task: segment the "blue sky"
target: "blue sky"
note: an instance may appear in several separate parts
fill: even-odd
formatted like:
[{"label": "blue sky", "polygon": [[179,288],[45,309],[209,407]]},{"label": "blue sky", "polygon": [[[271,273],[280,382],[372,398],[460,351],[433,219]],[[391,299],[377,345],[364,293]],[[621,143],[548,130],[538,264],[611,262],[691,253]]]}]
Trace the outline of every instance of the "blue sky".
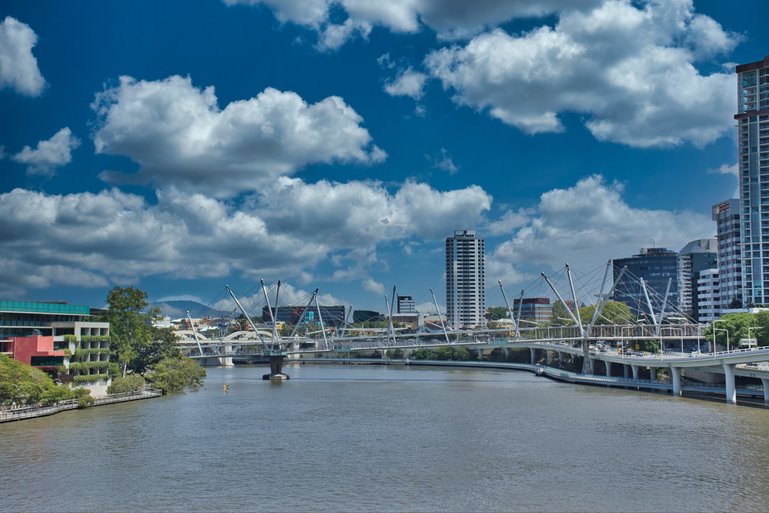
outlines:
[{"label": "blue sky", "polygon": [[113,285],[133,285],[147,290],[151,298],[194,297],[207,304],[221,300],[225,282],[244,294],[260,280],[284,280],[283,298],[297,301],[318,286],[324,300],[383,310],[382,294],[393,286],[426,304],[431,286],[443,303],[443,243],[455,229],[473,229],[487,240],[488,304],[501,304],[496,281],[515,291],[568,262],[583,273],[651,244],[679,249],[690,240],[715,234],[709,208],[735,192],[735,63],[754,62],[769,54],[769,4],[764,1],[483,0],[469,5],[461,0],[349,0],[55,1],[7,0],[0,4],[0,232],[0,296],[6,299],[54,300],[100,305]]}]

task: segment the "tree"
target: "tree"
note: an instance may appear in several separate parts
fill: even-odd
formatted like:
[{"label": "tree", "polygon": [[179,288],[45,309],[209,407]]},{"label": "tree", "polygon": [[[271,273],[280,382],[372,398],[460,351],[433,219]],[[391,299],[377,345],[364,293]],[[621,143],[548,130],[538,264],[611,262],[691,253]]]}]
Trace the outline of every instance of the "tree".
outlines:
[{"label": "tree", "polygon": [[47,373],[4,355],[0,355],[0,404],[11,404],[15,401],[17,405],[26,404],[35,404],[39,403],[46,404],[75,397],[74,392],[67,386],[56,385]]},{"label": "tree", "polygon": [[769,311],[763,310],[755,314],[755,325],[761,329],[750,330],[755,334],[755,337],[759,346],[769,346]]},{"label": "tree", "polygon": [[[596,320],[595,324],[599,325],[616,324],[628,324],[633,318],[632,312],[626,304],[615,301],[607,301]],[[580,314],[583,324],[588,324],[592,319],[595,311],[596,305],[588,305],[580,308]]]},{"label": "tree", "polygon": [[128,366],[131,371],[142,374],[149,368],[165,358],[176,358],[181,355],[178,348],[176,336],[172,328],[159,328],[152,326],[150,328],[150,335],[151,339],[150,343],[137,346],[134,352],[134,357]]},{"label": "tree", "polygon": [[[748,327],[758,326],[759,321],[754,314],[748,313],[736,313],[732,314],[727,314],[721,317],[716,326],[715,337],[716,342],[724,347],[727,345],[727,337],[725,331],[728,332],[728,341],[731,348],[736,348],[738,343],[741,338],[748,338]],[[706,330],[705,335],[708,340],[713,341],[713,327],[711,326]],[[752,329],[751,334],[759,335],[764,330],[759,330],[756,334]]]},{"label": "tree", "polygon": [[488,307],[486,317],[489,320],[496,320],[501,319],[508,318],[508,311],[506,307],[498,306],[494,306],[492,307]]},{"label": "tree", "polygon": [[203,379],[206,374],[205,370],[193,360],[185,357],[178,358],[166,358],[154,365],[151,371],[147,373],[146,377],[154,386],[161,389],[165,393],[182,390],[185,387],[189,387],[196,388],[202,385]]},{"label": "tree", "polygon": [[156,312],[145,312],[148,305],[146,292],[132,287],[115,287],[108,294],[107,300],[108,306],[108,319],[110,323],[111,345],[115,357],[122,370],[123,376],[126,375],[129,365],[143,348],[151,343],[152,338],[151,323]]},{"label": "tree", "polygon": [[572,321],[568,310],[565,304],[559,300],[553,304],[552,317],[551,324],[556,325],[571,325],[576,324]]}]

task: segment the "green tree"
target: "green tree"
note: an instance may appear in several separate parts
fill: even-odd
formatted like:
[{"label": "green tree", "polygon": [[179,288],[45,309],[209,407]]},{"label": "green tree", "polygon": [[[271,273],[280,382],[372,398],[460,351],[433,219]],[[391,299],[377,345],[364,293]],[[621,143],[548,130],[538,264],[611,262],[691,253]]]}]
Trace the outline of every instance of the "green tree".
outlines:
[{"label": "green tree", "polygon": [[757,313],[754,318],[755,324],[759,329],[751,330],[751,334],[756,338],[759,346],[769,346],[769,311],[763,310]]},{"label": "green tree", "polygon": [[15,401],[17,405],[26,404],[47,404],[75,397],[74,393],[69,387],[55,384],[49,375],[42,371],[4,355],[0,355],[0,404],[11,404]]},{"label": "green tree", "polygon": [[[599,316],[596,320],[596,325],[619,324],[628,324],[633,318],[632,312],[626,304],[615,301],[608,301],[603,308]],[[592,319],[595,311],[596,305],[588,305],[580,308],[580,314],[583,324],[588,324]]]},{"label": "green tree", "polygon": [[112,394],[140,391],[144,389],[145,379],[140,374],[130,374],[125,377],[115,377],[107,390],[107,393]]},{"label": "green tree", "polygon": [[153,386],[161,389],[165,393],[181,390],[186,387],[196,388],[202,385],[206,373],[204,369],[193,360],[185,357],[178,358],[166,358],[154,365],[150,372],[146,373],[146,378]]},{"label": "green tree", "polygon": [[551,324],[556,325],[572,325],[576,324],[572,321],[568,310],[565,304],[559,300],[553,304],[552,317]]},{"label": "green tree", "polygon": [[508,318],[508,312],[506,307],[498,306],[487,307],[487,311],[486,318],[489,320],[496,320],[501,319]]},{"label": "green tree", "polygon": [[108,294],[107,300],[108,306],[108,319],[110,323],[111,345],[114,356],[120,366],[124,377],[130,365],[144,347],[150,344],[152,339],[151,323],[153,319],[152,314],[145,311],[148,305],[146,292],[132,287],[115,287]]},{"label": "green tree", "polygon": [[181,356],[177,343],[177,338],[172,328],[159,328],[150,326],[150,342],[146,344],[142,344],[135,347],[133,358],[128,366],[133,372],[143,374],[151,367],[165,358],[175,358]]},{"label": "green tree", "polygon": [[[715,339],[717,344],[725,348],[727,345],[727,339],[726,332],[728,332],[728,341],[731,349],[736,348],[741,338],[748,338],[748,327],[759,326],[757,316],[750,313],[736,313],[723,315],[716,324]],[[705,336],[709,341],[713,341],[713,327],[712,325],[705,331]],[[761,331],[751,330],[751,335],[759,335]]]}]

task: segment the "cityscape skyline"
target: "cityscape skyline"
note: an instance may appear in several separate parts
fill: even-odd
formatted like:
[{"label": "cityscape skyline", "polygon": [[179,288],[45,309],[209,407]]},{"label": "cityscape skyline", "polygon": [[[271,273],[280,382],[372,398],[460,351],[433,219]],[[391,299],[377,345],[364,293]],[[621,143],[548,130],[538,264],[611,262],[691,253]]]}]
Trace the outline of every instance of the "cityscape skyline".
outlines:
[{"label": "cityscape skyline", "polygon": [[[733,196],[737,186],[736,63],[755,62],[769,53],[769,43],[758,14],[747,19],[716,2],[665,2],[586,1],[569,10],[556,2],[531,2],[525,13],[511,3],[465,15],[435,6],[386,14],[360,11],[341,1],[315,17],[290,10],[288,2],[216,1],[191,6],[82,2],[76,9],[44,2],[6,2],[0,9],[0,107],[7,122],[0,125],[0,208],[3,234],[0,296],[8,299],[67,300],[99,306],[113,285],[134,285],[147,290],[154,301],[177,296],[211,304],[229,283],[244,292],[259,280],[284,280],[287,301],[319,286],[325,302],[380,310],[381,296],[393,285],[420,304],[429,303],[429,288],[443,289],[442,242],[456,230],[470,229],[486,240],[487,304],[502,304],[495,291],[498,279],[513,291],[568,262],[583,272],[651,246],[680,250],[687,242],[716,235],[710,207]],[[610,52],[605,46],[629,33],[638,37],[622,51]],[[188,21],[174,20],[175,10],[184,8]],[[762,2],[748,2],[760,12],[769,13]]]}]

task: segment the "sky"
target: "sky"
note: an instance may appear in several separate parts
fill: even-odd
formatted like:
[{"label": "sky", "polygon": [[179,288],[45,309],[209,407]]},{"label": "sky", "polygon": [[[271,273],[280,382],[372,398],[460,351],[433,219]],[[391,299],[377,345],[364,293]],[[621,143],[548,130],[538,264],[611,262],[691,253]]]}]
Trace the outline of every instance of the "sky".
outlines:
[{"label": "sky", "polygon": [[100,307],[113,286],[135,286],[147,291],[151,300],[190,299],[214,306],[227,301],[224,284],[255,303],[260,278],[270,285],[282,279],[281,304],[303,301],[317,287],[323,302],[384,311],[384,297],[394,286],[422,306],[432,302],[429,288],[445,303],[444,242],[456,230],[473,230],[486,240],[487,305],[502,305],[498,279],[508,291],[547,292],[533,288],[540,273],[557,273],[567,261],[576,272],[590,277],[611,258],[627,257],[651,245],[678,250],[691,240],[715,236],[711,205],[734,196],[736,188],[736,64],[762,60],[769,52],[769,3],[764,0],[476,0],[204,0],[2,1],[0,11],[0,298],[10,300],[61,300]]}]

